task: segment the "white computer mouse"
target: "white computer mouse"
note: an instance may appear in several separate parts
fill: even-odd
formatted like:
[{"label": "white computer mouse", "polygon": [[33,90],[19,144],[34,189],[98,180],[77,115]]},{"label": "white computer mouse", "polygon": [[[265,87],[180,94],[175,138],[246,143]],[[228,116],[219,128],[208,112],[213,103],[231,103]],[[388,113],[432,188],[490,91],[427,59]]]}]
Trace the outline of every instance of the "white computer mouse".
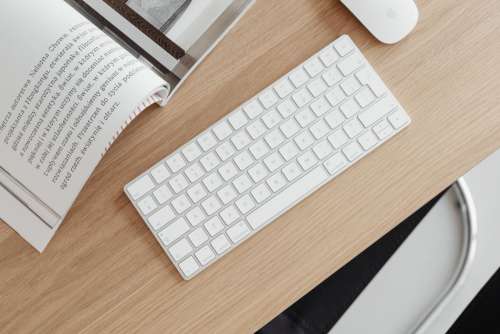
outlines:
[{"label": "white computer mouse", "polygon": [[417,6],[413,0],[340,0],[358,19],[379,41],[388,44],[393,44],[399,41],[408,35],[416,25],[418,20],[419,14]]}]

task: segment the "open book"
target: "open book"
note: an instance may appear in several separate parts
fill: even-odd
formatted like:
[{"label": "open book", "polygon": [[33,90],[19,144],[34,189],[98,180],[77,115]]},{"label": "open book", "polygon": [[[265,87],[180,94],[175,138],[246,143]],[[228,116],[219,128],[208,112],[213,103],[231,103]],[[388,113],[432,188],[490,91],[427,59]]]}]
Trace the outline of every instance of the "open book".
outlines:
[{"label": "open book", "polygon": [[148,106],[155,103],[164,104],[187,76],[254,1],[246,0],[4,0],[0,12],[0,122],[0,217],[39,251],[43,251],[61,223],[88,178],[109,146],[129,122]]}]

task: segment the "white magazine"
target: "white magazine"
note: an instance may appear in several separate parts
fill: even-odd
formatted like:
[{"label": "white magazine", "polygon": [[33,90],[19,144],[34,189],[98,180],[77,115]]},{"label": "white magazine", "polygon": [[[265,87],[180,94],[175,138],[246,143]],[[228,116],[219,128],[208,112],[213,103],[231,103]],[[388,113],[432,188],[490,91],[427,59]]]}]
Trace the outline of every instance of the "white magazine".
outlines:
[{"label": "white magazine", "polygon": [[[164,0],[101,1],[93,0],[50,0],[44,1],[4,0],[0,13],[0,52],[2,63],[0,79],[0,217],[41,253],[57,230],[87,180],[105,152],[123,129],[145,108],[155,103],[164,104],[184,79],[253,2],[249,0],[192,1]],[[159,13],[158,7],[170,5],[177,12],[173,16],[166,10],[168,18],[160,28],[175,51],[173,56],[169,53],[173,48],[162,48],[166,43],[157,43],[123,17],[120,2],[148,21],[147,10],[152,8]],[[119,4],[119,10],[113,9],[112,4]],[[159,23],[147,21],[149,27]]]}]

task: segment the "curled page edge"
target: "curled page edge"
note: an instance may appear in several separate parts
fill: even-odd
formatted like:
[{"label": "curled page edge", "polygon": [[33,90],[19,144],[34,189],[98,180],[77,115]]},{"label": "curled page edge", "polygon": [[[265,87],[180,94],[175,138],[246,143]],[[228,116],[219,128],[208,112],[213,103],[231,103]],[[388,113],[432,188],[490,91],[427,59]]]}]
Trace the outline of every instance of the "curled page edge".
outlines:
[{"label": "curled page edge", "polygon": [[156,89],[145,98],[132,112],[129,116],[126,121],[118,130],[107,144],[104,150],[101,154],[102,158],[123,131],[140,113],[152,105],[156,103],[161,107],[166,105],[170,90],[166,84],[165,86],[161,86]]}]

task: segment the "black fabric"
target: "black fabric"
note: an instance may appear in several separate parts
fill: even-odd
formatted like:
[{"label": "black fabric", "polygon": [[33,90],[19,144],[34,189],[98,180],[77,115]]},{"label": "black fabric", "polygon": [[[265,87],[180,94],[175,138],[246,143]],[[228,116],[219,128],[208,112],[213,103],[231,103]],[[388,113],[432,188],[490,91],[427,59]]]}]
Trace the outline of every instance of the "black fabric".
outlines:
[{"label": "black fabric", "polygon": [[480,291],[449,330],[447,334],[478,333],[500,333],[500,268],[490,279],[484,287]]},{"label": "black fabric", "polygon": [[259,334],[275,334],[279,333],[296,334],[308,334],[327,333],[333,326],[375,275],[440,198],[444,192],[420,209],[371,246],[318,286],[257,332]]}]

